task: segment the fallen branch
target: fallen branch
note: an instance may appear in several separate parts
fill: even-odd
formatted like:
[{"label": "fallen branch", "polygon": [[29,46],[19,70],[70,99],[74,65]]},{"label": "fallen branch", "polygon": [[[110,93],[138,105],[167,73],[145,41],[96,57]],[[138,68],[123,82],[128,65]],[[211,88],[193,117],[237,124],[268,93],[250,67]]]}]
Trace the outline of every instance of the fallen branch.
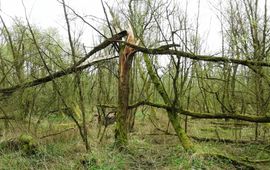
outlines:
[{"label": "fallen branch", "polygon": [[15,117],[3,116],[4,117],[0,117],[0,120],[15,120]]},{"label": "fallen branch", "polygon": [[59,135],[68,131],[76,129],[73,127],[71,128],[69,128],[59,132],[46,135],[45,135],[38,138],[41,139],[47,138],[53,136]]},{"label": "fallen branch", "polygon": [[169,106],[164,104],[153,103],[148,101],[142,101],[138,102],[134,104],[129,106],[128,109],[133,109],[138,107],[141,106],[145,105],[154,107],[159,108],[165,109],[169,109],[173,108]]},{"label": "fallen branch", "polygon": [[96,107],[107,108],[115,108],[116,110],[117,106],[115,105],[108,105],[104,104],[95,105],[98,106]]},{"label": "fallen branch", "polygon": [[217,142],[221,143],[234,144],[234,143],[237,144],[263,144],[268,142],[265,141],[259,141],[249,140],[251,141],[247,140],[235,140],[220,138],[222,139],[210,138],[205,138],[194,136],[188,136],[195,140],[199,142]]},{"label": "fallen branch", "polygon": [[270,159],[254,160],[250,160],[250,159],[246,157],[247,158],[241,158],[241,160],[246,162],[259,164],[262,163],[269,163],[270,161]]},{"label": "fallen branch", "polygon": [[132,109],[141,106],[146,105],[167,110],[173,110],[179,113],[180,114],[189,116],[197,118],[206,119],[228,119],[241,120],[250,122],[263,123],[270,123],[270,117],[268,116],[258,116],[246,115],[236,114],[238,113],[233,114],[215,113],[216,114],[210,113],[206,113],[196,112],[185,110],[178,108],[174,108],[174,107],[163,104],[154,103],[147,101],[143,101],[139,102],[129,106],[129,109]]},{"label": "fallen branch", "polygon": [[94,61],[89,63],[82,66],[76,67],[71,67],[61,71],[59,71],[45,77],[41,78],[28,82],[22,84],[7,88],[1,89],[0,88],[0,93],[2,93],[8,95],[20,89],[23,89],[36,86],[42,84],[49,82],[57,78],[74,73],[76,71],[80,71],[85,69],[98,63],[102,61],[110,60],[115,58],[117,57],[112,57],[110,58],[105,58],[97,60]]},{"label": "fallen branch", "polygon": [[74,67],[76,67],[83,63],[85,61],[91,56],[97,52],[105,48],[114,42],[126,36],[127,36],[127,31],[123,31],[119,33],[112,36],[111,38],[107,39],[103,42],[97,46],[92,50],[88,53],[81,59],[76,63],[75,62]]},{"label": "fallen branch", "polygon": [[218,113],[214,114],[208,113],[192,112],[193,111],[183,110],[177,109],[177,111],[181,114],[190,116],[198,118],[211,119],[228,119],[241,120],[250,122],[263,123],[269,123],[270,121],[270,117],[268,116],[258,116],[246,115],[236,114],[238,113],[232,114],[228,114]]},{"label": "fallen branch", "polygon": [[193,154],[193,157],[198,156],[203,156],[205,158],[218,158],[218,159],[230,162],[232,165],[236,167],[236,169],[242,169],[253,170],[257,169],[253,166],[240,160],[238,160],[232,157],[227,156],[222,154],[216,153],[197,153]]},{"label": "fallen branch", "polygon": [[[214,142],[230,144],[264,144],[268,142],[262,141],[258,141],[250,140],[252,141],[246,140],[239,140],[235,141],[235,140],[220,138],[222,139],[212,138],[206,138],[202,137],[192,136],[189,135],[189,137],[198,142]],[[155,129],[161,132],[164,132],[162,133],[149,133],[144,135],[150,135],[154,136],[157,135],[161,135],[176,136],[176,134],[175,133],[171,133],[166,131],[159,128],[157,128]]]},{"label": "fallen branch", "polygon": [[238,122],[213,122],[215,121],[209,123],[216,125],[217,126],[232,126],[243,127],[247,127],[251,125],[250,123]]}]

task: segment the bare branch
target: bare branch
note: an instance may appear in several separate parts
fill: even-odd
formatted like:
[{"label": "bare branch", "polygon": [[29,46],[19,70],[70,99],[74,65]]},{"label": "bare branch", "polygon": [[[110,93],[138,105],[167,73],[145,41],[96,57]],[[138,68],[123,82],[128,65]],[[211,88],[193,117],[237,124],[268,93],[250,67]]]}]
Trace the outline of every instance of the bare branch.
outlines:
[{"label": "bare branch", "polygon": [[77,67],[70,67],[64,70],[53,73],[52,74],[45,77],[41,78],[28,82],[22,84],[7,88],[0,89],[0,93],[7,94],[7,95],[16,91],[20,89],[23,89],[36,86],[42,84],[49,82],[57,78],[74,73],[75,71],[79,71],[83,70],[100,62],[110,60],[116,58],[118,58],[118,56],[114,56],[114,57],[105,58],[97,60],[94,61],[84,65]]},{"label": "bare branch", "polygon": [[266,62],[259,61],[245,60],[231,58],[223,56],[221,57],[217,56],[205,55],[199,55],[182,51],[163,48],[147,48],[143,47],[128,43],[124,41],[119,41],[117,42],[121,42],[131,47],[140,52],[148,54],[159,55],[174,55],[188,58],[194,60],[203,61],[216,62],[231,63],[238,64],[246,66],[257,66],[270,67],[270,63]]},{"label": "bare branch", "polygon": [[210,113],[203,113],[190,111],[181,109],[182,108],[174,108],[170,106],[167,105],[154,103],[146,101],[143,101],[139,102],[128,107],[131,109],[144,105],[160,108],[167,110],[173,110],[183,115],[192,116],[190,117],[205,119],[228,119],[241,120],[250,122],[263,123],[269,123],[270,121],[270,116],[258,116],[246,115],[236,114],[232,114],[214,113],[216,114]]},{"label": "bare branch", "polygon": [[87,68],[95,64],[103,61],[112,59],[117,57],[113,57],[105,58],[93,61],[87,64],[83,65],[79,67],[77,67],[91,56],[97,52],[105,48],[113,42],[113,41],[118,40],[127,35],[127,31],[123,31],[106,40],[97,46],[92,50],[88,53],[80,60],[72,66],[64,70],[53,73],[52,74],[45,77],[41,78],[28,82],[22,84],[7,88],[0,89],[0,93],[8,94],[11,93],[15,92],[16,90],[23,89],[31,87],[45,83],[49,82],[55,79],[55,78],[59,78],[66,75],[73,73],[77,70],[76,69],[79,71]]}]

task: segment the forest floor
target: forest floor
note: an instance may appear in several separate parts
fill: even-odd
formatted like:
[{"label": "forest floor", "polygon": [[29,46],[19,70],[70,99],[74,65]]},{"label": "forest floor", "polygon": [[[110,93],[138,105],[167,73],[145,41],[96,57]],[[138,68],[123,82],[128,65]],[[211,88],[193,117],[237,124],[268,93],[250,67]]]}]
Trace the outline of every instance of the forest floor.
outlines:
[{"label": "forest floor", "polygon": [[[76,128],[72,122],[63,116],[53,116],[49,117],[40,124],[30,123],[30,129],[31,133],[29,133],[29,122],[11,122],[10,130],[3,130],[3,125],[1,125],[0,138],[0,169],[10,169],[14,170],[35,169],[113,169],[117,170],[124,169],[166,169],[170,170],[187,169],[226,169],[230,170],[237,169],[249,169],[235,164],[234,160],[250,165],[256,169],[268,170],[270,166],[270,135],[268,131],[260,138],[259,142],[252,141],[254,138],[254,125],[243,122],[204,120],[193,119],[189,120],[188,129],[188,134],[194,137],[193,139],[197,152],[195,153],[188,153],[184,151],[170,126],[167,128],[168,123],[165,114],[157,114],[151,117],[138,113],[134,131],[130,133],[128,146],[126,151],[120,152],[113,148],[114,135],[113,131],[114,125],[109,126],[102,141],[97,137],[98,133],[97,123],[93,118],[89,125],[89,140],[91,151],[86,152],[78,132]],[[11,141],[26,133],[32,136],[37,144],[37,150],[33,153],[26,153],[24,149],[8,149],[2,144],[6,141]],[[242,139],[236,142],[236,137]],[[214,155],[224,155],[225,158]],[[162,132],[167,129],[167,133]]]}]

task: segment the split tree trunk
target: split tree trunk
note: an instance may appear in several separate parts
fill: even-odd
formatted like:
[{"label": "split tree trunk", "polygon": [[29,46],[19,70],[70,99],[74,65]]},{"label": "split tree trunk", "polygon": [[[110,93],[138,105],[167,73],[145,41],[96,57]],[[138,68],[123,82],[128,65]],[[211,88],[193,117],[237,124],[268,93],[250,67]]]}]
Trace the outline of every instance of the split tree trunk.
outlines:
[{"label": "split tree trunk", "polygon": [[120,53],[119,62],[119,74],[118,95],[118,111],[116,117],[115,143],[116,145],[119,149],[122,149],[127,145],[128,141],[129,121],[130,113],[128,109],[129,99],[129,92],[130,94],[129,83],[130,71],[132,64],[134,53],[134,49],[131,48],[127,46],[125,46],[124,50]]}]

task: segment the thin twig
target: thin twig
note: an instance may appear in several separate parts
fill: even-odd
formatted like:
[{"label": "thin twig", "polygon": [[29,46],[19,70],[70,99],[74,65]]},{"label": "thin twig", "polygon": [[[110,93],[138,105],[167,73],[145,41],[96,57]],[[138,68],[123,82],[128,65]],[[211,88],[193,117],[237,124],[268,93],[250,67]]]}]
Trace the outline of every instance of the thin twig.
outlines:
[{"label": "thin twig", "polygon": [[42,139],[54,136],[59,135],[63,133],[71,130],[75,130],[75,128],[73,127],[71,128],[70,128],[63,130],[59,132],[46,135],[39,137],[39,139]]}]

